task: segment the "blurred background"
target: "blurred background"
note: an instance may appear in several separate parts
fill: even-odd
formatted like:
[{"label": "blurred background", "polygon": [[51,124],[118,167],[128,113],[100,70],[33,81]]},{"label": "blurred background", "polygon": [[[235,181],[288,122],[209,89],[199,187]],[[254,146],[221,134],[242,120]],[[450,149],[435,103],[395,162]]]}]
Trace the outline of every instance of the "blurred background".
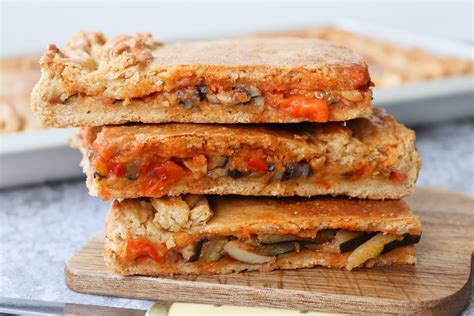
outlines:
[{"label": "blurred background", "polygon": [[111,36],[123,33],[150,32],[163,40],[181,40],[245,34],[249,32],[283,30],[314,25],[316,23],[326,23],[337,22],[343,19],[351,19],[379,26],[389,27],[419,34],[464,41],[472,41],[472,3],[468,1],[461,2],[451,1],[324,1],[312,2],[286,1],[237,1],[171,1],[167,2],[137,1],[3,1],[2,10],[2,55],[10,55],[43,51],[49,43],[53,42],[62,46],[71,35],[80,30],[99,30]]},{"label": "blurred background", "polygon": [[[368,2],[350,1],[304,2],[292,1],[234,2],[228,1],[198,2],[82,1],[0,1],[1,20],[0,87],[0,238],[9,248],[0,250],[9,256],[0,256],[1,296],[33,297],[37,299],[82,302],[85,297],[65,289],[63,271],[64,260],[103,226],[103,217],[107,208],[100,200],[88,197],[79,165],[80,153],[68,147],[68,138],[74,129],[44,129],[30,111],[29,96],[33,86],[40,76],[39,59],[49,43],[54,43],[61,47],[76,32],[82,30],[102,31],[109,37],[124,33],[149,32],[165,42],[241,36],[295,36],[327,39],[349,47],[363,55],[367,62],[375,84],[373,105],[383,107],[417,132],[417,145],[424,163],[417,185],[445,188],[474,197],[474,150],[473,1],[372,1]],[[147,306],[145,302],[89,296],[87,301],[94,304],[124,306],[139,308]]]}]

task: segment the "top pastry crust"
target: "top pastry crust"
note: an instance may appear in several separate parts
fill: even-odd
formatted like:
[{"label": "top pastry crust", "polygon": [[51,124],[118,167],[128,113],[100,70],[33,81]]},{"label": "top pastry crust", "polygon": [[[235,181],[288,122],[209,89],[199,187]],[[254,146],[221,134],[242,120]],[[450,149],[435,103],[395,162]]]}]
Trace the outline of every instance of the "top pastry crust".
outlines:
[{"label": "top pastry crust", "polygon": [[32,107],[47,126],[92,126],[130,122],[160,123],[165,122],[236,123],[306,121],[321,122],[346,120],[369,115],[371,100],[371,83],[367,67],[360,56],[341,46],[320,40],[289,38],[267,39],[241,39],[163,44],[154,40],[150,34],[139,34],[134,37],[122,35],[108,40],[100,33],[80,33],[75,35],[62,50],[51,44],[41,60],[42,76],[32,95]]},{"label": "top pastry crust", "polygon": [[182,81],[194,76],[201,77],[206,81],[218,81],[224,84],[246,84],[253,82],[290,89],[307,89],[318,90],[322,89],[341,90],[366,89],[370,84],[367,67],[361,57],[344,48],[325,41],[287,38],[277,39],[249,39],[163,44],[153,39],[151,34],[139,34],[134,37],[122,35],[108,40],[100,33],[89,33],[81,32],[72,37],[63,50],[58,49],[54,44],[50,45],[41,62],[42,69],[49,79],[53,79],[66,94],[71,95],[79,92],[89,95],[101,94],[108,97],[119,99],[139,97],[164,90],[172,90],[187,84]]}]

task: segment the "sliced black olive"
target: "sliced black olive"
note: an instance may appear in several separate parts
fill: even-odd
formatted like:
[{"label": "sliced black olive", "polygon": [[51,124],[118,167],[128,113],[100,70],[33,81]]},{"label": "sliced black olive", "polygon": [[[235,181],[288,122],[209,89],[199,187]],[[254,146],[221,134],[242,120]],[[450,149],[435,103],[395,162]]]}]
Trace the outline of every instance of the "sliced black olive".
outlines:
[{"label": "sliced black olive", "polygon": [[274,163],[270,163],[268,166],[267,171],[269,172],[273,172],[275,169],[275,165]]},{"label": "sliced black olive", "polygon": [[192,108],[193,104],[192,101],[188,98],[187,94],[182,90],[177,90],[176,93],[176,95],[179,101],[180,106],[185,109],[187,109]]},{"label": "sliced black olive", "polygon": [[294,176],[296,169],[294,165],[288,165],[288,167],[287,165],[284,173],[283,173],[281,177],[281,181],[286,181],[290,179]]},{"label": "sliced black olive", "polygon": [[359,246],[364,243],[376,234],[377,233],[363,233],[358,235],[358,236],[354,238],[339,244],[339,248],[341,253],[343,253],[351,251],[355,249]]},{"label": "sliced black olive", "polygon": [[231,177],[235,179],[243,177],[245,174],[242,172],[238,170],[234,169],[235,170],[230,170],[228,174]]},{"label": "sliced black olive", "polygon": [[401,246],[409,245],[411,244],[415,244],[419,242],[421,237],[420,235],[413,235],[405,234],[405,237],[401,240],[396,240],[389,243],[385,245],[382,254],[390,251]]},{"label": "sliced black olive", "polygon": [[203,245],[208,241],[208,238],[206,237],[199,239],[195,247],[195,251],[193,255],[191,256],[187,262],[192,262],[196,261],[200,257]]},{"label": "sliced black olive", "polygon": [[93,177],[94,179],[98,179],[100,180],[106,177],[102,175],[96,171],[93,173]]},{"label": "sliced black olive", "polygon": [[205,98],[208,92],[207,86],[205,85],[198,85],[197,88],[198,95],[199,101],[203,101]]}]

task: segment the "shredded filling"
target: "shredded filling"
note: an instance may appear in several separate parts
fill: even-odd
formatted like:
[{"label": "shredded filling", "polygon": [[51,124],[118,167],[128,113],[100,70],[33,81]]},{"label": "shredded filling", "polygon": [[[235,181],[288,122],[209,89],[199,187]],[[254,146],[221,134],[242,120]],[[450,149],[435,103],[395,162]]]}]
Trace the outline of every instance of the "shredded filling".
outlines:
[{"label": "shredded filling", "polygon": [[[102,102],[107,105],[127,105],[136,101],[154,102],[155,98],[158,102],[163,102],[169,106],[178,106],[184,109],[192,109],[198,107],[203,103],[207,103],[216,104],[224,106],[233,106],[242,105],[258,107],[262,107],[267,105],[275,109],[282,110],[296,118],[302,118],[317,122],[327,122],[329,118],[329,105],[340,103],[348,106],[355,103],[364,102],[371,97],[370,92],[358,91],[359,90],[347,91],[314,91],[310,92],[302,91],[292,91],[288,93],[262,91],[256,87],[252,86],[240,86],[229,89],[222,89],[202,84],[194,86],[183,87],[174,91],[168,92],[156,92],[146,96],[137,98],[123,100],[106,98]],[[70,104],[74,99],[82,97],[78,94],[69,96],[67,95],[61,95],[58,101],[63,104]]]}]

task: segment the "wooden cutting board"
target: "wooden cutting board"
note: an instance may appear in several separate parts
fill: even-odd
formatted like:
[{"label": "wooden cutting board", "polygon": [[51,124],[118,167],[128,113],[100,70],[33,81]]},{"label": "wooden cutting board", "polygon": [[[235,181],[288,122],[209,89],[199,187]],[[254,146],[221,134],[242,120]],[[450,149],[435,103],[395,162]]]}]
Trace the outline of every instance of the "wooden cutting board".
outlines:
[{"label": "wooden cutting board", "polygon": [[351,272],[324,268],[302,269],[293,271],[251,272],[238,274],[214,276],[177,276],[168,278],[134,277],[124,277],[113,274],[107,270],[101,255],[103,244],[103,234],[99,234],[71,258],[65,268],[67,285],[74,291],[86,293],[163,301],[171,301],[276,307],[291,309],[354,313],[367,313],[426,314],[449,315],[458,313],[468,304],[471,288],[472,261],[474,249],[474,200],[456,193],[424,188],[418,190],[407,199],[416,214],[421,216],[423,227],[423,235],[421,241],[417,246],[418,265],[355,270]]}]

